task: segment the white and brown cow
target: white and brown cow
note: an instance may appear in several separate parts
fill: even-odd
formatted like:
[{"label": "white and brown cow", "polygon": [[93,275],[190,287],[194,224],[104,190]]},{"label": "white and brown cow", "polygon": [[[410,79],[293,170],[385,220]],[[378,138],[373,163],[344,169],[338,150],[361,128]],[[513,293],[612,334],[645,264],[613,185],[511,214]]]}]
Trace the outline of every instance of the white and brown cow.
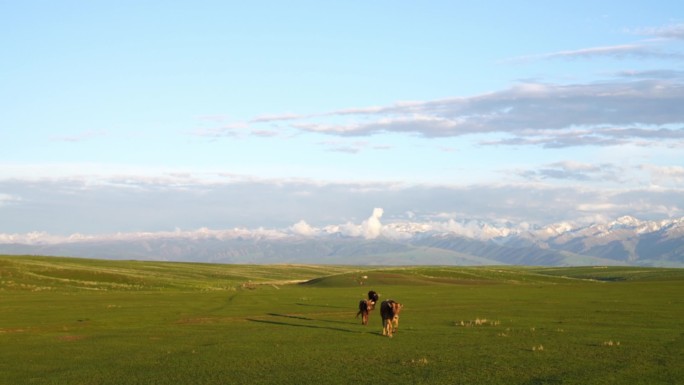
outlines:
[{"label": "white and brown cow", "polygon": [[379,299],[379,295],[374,291],[372,290],[368,292],[368,300],[373,301],[374,305]]}]

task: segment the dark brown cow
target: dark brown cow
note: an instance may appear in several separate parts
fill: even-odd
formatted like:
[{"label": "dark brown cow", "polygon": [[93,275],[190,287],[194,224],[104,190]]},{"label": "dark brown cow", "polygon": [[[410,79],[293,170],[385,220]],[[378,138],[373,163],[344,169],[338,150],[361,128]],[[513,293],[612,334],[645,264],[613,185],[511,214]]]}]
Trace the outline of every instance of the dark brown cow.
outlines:
[{"label": "dark brown cow", "polygon": [[398,327],[399,319],[399,314],[404,305],[390,299],[382,302],[380,310],[382,319],[383,330],[382,334],[392,337],[393,333],[397,331]]},{"label": "dark brown cow", "polygon": [[357,319],[360,314],[362,317],[362,323],[363,325],[367,325],[369,316],[369,312],[374,309],[374,307],[375,303],[373,301],[369,300],[361,300],[359,303],[359,310],[356,315]]}]

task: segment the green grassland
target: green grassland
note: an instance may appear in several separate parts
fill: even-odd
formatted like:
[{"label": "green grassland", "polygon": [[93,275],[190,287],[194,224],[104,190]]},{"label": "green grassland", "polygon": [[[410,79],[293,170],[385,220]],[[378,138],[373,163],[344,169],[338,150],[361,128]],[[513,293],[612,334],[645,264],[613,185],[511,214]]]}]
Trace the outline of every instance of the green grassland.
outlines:
[{"label": "green grassland", "polygon": [[[297,265],[225,265],[97,260],[39,257],[0,256],[0,385],[31,384],[597,384],[684,384],[684,269],[610,267],[545,268],[531,267],[413,267],[399,268]],[[370,289],[404,304],[398,332],[392,338],[382,337],[379,310],[374,310],[366,327],[355,317],[357,305]]]}]

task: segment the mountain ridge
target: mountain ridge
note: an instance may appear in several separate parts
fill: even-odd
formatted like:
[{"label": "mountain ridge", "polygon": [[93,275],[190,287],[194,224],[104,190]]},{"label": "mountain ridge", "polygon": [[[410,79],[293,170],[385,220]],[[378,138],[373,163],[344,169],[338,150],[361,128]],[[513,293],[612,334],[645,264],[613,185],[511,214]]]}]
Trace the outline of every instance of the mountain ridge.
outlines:
[{"label": "mountain ridge", "polygon": [[269,230],[249,231],[238,229],[224,231],[201,229],[194,232],[180,232],[118,234],[114,237],[72,236],[62,239],[56,238],[40,241],[40,234],[32,234],[29,242],[18,236],[0,238],[0,253],[53,255],[113,259],[128,259],[228,263],[310,263],[384,265],[440,264],[445,265],[530,265],[553,266],[590,265],[618,265],[684,267],[684,218],[679,218],[655,221],[642,221],[630,216],[623,216],[613,221],[580,226],[563,223],[543,227],[517,226],[509,222],[499,226],[483,221],[472,221],[437,223],[396,222],[385,225],[371,238],[346,234],[339,227],[329,226],[322,230],[314,229],[307,234],[301,234],[288,230]]}]

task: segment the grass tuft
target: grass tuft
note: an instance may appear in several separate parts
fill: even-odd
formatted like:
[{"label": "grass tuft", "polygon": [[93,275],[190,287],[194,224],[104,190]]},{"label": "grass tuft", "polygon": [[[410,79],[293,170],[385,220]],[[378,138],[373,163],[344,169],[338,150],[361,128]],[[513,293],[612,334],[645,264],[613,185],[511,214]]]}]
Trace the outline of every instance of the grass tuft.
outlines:
[{"label": "grass tuft", "polygon": [[477,318],[474,320],[470,320],[466,321],[464,320],[453,322],[457,326],[466,327],[481,326],[487,326],[485,325],[493,326],[498,326],[500,325],[500,321],[489,320],[485,318]]},{"label": "grass tuft", "polygon": [[418,367],[422,366],[426,366],[428,365],[428,361],[427,358],[420,358],[418,359],[412,359],[409,361],[405,362],[405,365],[410,366],[414,366]]}]

